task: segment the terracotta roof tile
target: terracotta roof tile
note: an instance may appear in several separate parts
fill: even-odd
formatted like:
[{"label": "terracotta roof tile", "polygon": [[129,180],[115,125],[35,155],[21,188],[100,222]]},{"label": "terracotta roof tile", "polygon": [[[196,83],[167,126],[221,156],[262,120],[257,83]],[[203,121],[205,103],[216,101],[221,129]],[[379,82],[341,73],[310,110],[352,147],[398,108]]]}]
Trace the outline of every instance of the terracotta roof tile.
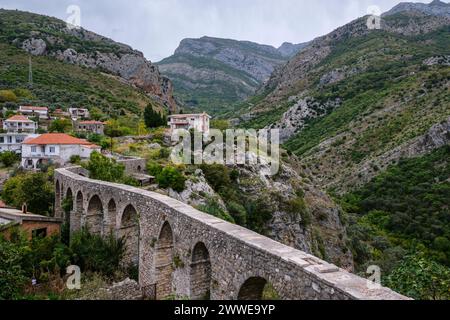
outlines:
[{"label": "terracotta roof tile", "polygon": [[78,145],[91,146],[95,146],[95,145],[85,140],[76,138],[66,134],[56,133],[50,133],[48,134],[43,134],[33,139],[26,140],[23,144],[30,145],[45,145],[49,144],[56,145]]},{"label": "terracotta roof tile", "polygon": [[32,121],[27,117],[22,115],[15,115],[7,119],[7,121],[16,122],[34,122]]},{"label": "terracotta roof tile", "polygon": [[30,110],[34,110],[47,111],[48,109],[48,107],[44,107],[28,106],[20,106],[20,109]]}]

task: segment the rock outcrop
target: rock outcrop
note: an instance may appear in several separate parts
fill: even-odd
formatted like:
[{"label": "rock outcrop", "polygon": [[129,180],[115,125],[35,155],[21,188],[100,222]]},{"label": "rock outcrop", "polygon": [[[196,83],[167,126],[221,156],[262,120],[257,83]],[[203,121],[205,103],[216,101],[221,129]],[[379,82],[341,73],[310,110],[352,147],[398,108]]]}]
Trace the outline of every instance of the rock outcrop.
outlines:
[{"label": "rock outcrop", "polygon": [[[94,68],[119,77],[129,84],[142,90],[172,111],[177,111],[177,104],[173,96],[173,86],[169,79],[161,75],[157,66],[148,61],[141,52],[134,50],[129,46],[112,40],[82,28],[70,28],[61,20],[29,13],[14,11],[14,15],[23,15],[23,23],[28,23],[31,28],[21,28],[17,29],[15,36],[11,43],[35,56],[40,56],[44,55],[54,57],[58,60],[90,68]],[[2,10],[1,13],[7,15],[8,10]]]}]

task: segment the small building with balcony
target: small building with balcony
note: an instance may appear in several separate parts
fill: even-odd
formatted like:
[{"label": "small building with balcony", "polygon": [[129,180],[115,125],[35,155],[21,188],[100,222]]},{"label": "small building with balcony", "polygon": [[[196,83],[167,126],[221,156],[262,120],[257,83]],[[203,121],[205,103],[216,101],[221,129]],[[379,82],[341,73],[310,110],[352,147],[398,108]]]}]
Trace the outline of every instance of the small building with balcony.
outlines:
[{"label": "small building with balcony", "polygon": [[9,133],[25,133],[32,134],[36,133],[37,128],[37,124],[33,121],[28,118],[28,117],[21,115],[15,115],[2,122],[4,123],[3,124],[3,130]]},{"label": "small building with balcony", "polygon": [[172,115],[168,117],[169,121],[168,125],[170,126],[171,131],[179,129],[189,130],[193,129],[197,131],[205,134],[209,134],[210,128],[210,122],[211,116],[205,113],[200,114],[186,114]]}]

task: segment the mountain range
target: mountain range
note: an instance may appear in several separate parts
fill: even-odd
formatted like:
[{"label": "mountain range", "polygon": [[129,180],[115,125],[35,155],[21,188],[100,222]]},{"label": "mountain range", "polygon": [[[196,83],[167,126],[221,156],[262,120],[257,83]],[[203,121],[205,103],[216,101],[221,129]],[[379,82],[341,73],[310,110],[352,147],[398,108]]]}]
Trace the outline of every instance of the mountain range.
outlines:
[{"label": "mountain range", "polygon": [[173,55],[157,63],[161,72],[173,81],[175,89],[175,94],[184,104],[188,109],[210,112],[214,114],[220,113],[230,105],[244,100],[255,93],[260,86],[266,81],[277,67],[284,64],[294,55],[308,44],[297,44],[285,43],[278,49],[268,45],[263,45],[247,41],[241,41],[208,37],[203,37],[199,39],[184,39],[180,44]]}]

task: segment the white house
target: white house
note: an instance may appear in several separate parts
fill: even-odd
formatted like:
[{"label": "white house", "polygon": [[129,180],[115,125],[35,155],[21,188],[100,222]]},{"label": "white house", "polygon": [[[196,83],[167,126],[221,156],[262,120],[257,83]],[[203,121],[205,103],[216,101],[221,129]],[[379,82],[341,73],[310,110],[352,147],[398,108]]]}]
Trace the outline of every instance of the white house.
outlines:
[{"label": "white house", "polygon": [[80,156],[81,159],[85,159],[89,158],[92,152],[96,151],[100,152],[102,148],[85,140],[73,137],[66,134],[53,133],[40,135],[34,138],[26,139],[22,146],[22,166],[26,169],[37,169],[41,165],[50,163],[54,163],[64,165],[68,163],[72,156]]},{"label": "white house", "polygon": [[36,137],[35,133],[37,128],[37,124],[26,117],[21,115],[16,115],[4,121],[3,122],[3,130],[7,132],[0,134],[0,153],[6,151],[12,151],[17,153],[21,153],[22,148],[21,144],[29,137]]},{"label": "white house", "polygon": [[38,135],[33,134],[21,133],[3,133],[5,134],[0,134],[0,153],[6,151],[12,151],[17,153],[21,153],[22,149],[22,143],[28,138],[34,138],[38,136]]},{"label": "white house", "polygon": [[188,130],[193,129],[197,131],[205,134],[209,134],[210,128],[210,122],[211,116],[205,113],[200,114],[188,114],[172,115],[168,117],[169,121],[168,126],[169,124],[171,130],[182,129]]},{"label": "white house", "polygon": [[49,115],[48,108],[46,107],[26,106],[20,106],[19,108],[19,112],[24,115],[35,116],[40,118],[41,119],[48,119]]},{"label": "white house", "polygon": [[37,124],[33,121],[28,118],[28,117],[21,115],[14,115],[8,119],[3,122],[3,129],[9,133],[26,133],[33,134],[36,132],[37,128]]},{"label": "white house", "polygon": [[69,113],[72,119],[73,120],[75,121],[79,119],[88,119],[90,118],[90,114],[88,109],[82,108],[69,108]]}]

